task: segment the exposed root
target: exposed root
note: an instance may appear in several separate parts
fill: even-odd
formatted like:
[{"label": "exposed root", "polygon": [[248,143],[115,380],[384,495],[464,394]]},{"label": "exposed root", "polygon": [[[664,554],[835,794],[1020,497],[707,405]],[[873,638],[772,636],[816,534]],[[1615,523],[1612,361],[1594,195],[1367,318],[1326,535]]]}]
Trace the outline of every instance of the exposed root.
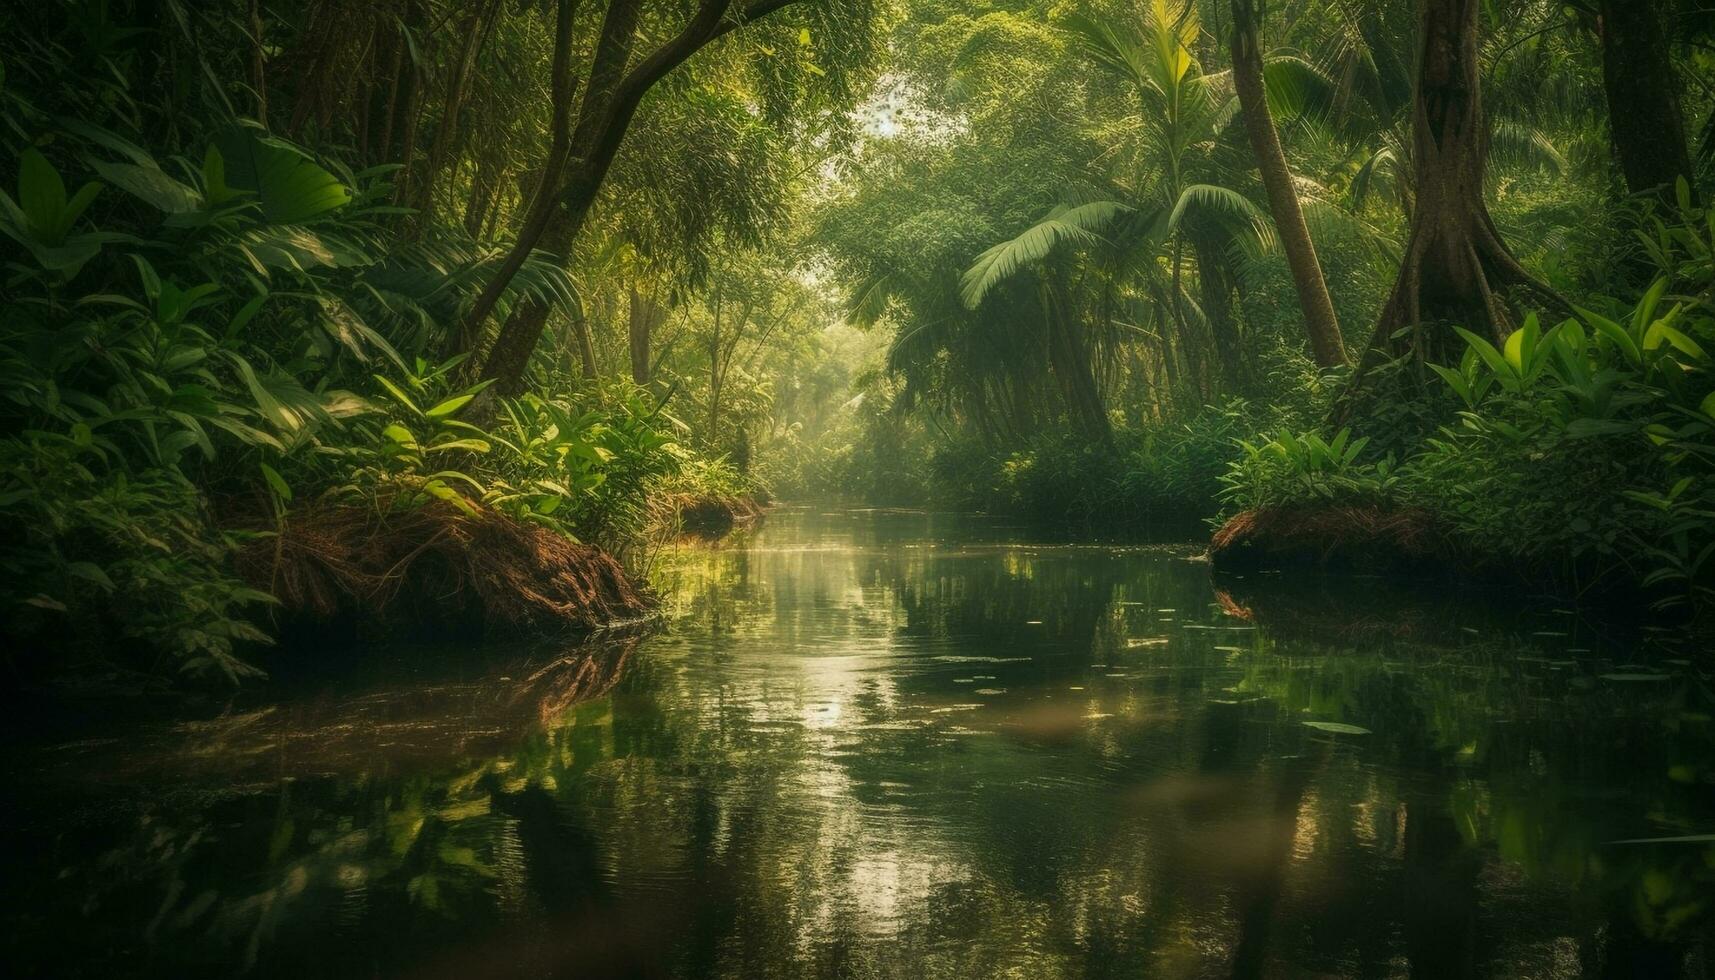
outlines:
[{"label": "exposed root", "polygon": [[358,613],[385,622],[478,623],[491,628],[596,627],[637,617],[648,611],[654,601],[610,554],[548,530],[489,510],[472,515],[438,502],[389,515],[349,505],[312,505],[289,513],[278,536],[253,542],[238,554],[237,569],[250,583],[277,596],[289,612],[324,621],[344,613]]},{"label": "exposed root", "polygon": [[1429,569],[1457,561],[1455,550],[1431,513],[1418,509],[1392,510],[1371,506],[1267,508],[1247,511],[1232,518],[1215,533],[1210,548],[1211,561],[1220,569],[1272,568],[1297,565],[1367,571]]}]

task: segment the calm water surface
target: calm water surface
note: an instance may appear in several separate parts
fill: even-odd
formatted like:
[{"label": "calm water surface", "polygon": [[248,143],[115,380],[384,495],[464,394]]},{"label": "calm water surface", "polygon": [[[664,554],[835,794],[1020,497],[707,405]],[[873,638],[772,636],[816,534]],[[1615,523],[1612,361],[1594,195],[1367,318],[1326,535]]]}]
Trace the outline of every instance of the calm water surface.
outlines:
[{"label": "calm water surface", "polygon": [[1392,592],[1376,582],[1213,581],[1195,546],[1053,546],[972,518],[810,510],[777,514],[749,540],[666,556],[659,571],[667,621],[649,635],[481,651],[374,650],[336,677],[278,679],[268,697],[199,717],[110,723],[74,740],[13,737],[0,822],[9,848],[0,950],[12,976],[744,977],[1709,976],[1715,969],[1715,710],[1708,657],[1659,630],[1607,634],[1552,600]]}]

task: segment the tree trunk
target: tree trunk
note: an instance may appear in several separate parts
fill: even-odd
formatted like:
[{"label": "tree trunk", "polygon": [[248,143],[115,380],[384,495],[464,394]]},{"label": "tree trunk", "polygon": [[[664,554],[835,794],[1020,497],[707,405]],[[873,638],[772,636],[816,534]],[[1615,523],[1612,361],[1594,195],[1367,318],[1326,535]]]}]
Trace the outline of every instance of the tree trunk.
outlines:
[{"label": "tree trunk", "polygon": [[[696,52],[742,23],[749,24],[799,0],[754,0],[737,20],[728,16],[732,0],[702,0],[686,28],[625,73],[634,40],[634,30],[642,3],[616,0],[608,8],[576,130],[570,143],[570,157],[578,164],[567,168],[566,181],[558,186],[556,217],[562,217],[569,232],[561,252],[567,250],[585,221],[618,152],[641,101],[650,89]],[[496,379],[503,393],[521,388],[523,371],[545,324],[546,310],[509,317],[495,341],[494,353],[482,367],[482,377]],[[468,342],[479,339],[485,321],[532,250],[546,235],[546,223],[531,223],[521,232],[518,241],[467,315],[463,333]],[[538,195],[546,202],[556,194]],[[544,190],[557,185],[545,181]],[[525,311],[536,304],[524,303]]]},{"label": "tree trunk", "polygon": [[499,182],[499,177],[495,172],[498,168],[484,155],[479,155],[472,178],[462,223],[467,234],[473,239],[479,238],[489,207]]},{"label": "tree trunk", "polygon": [[[397,162],[401,164],[395,189],[397,202],[403,204],[409,200],[418,133],[420,108],[426,78],[423,68],[410,54],[411,45],[405,40],[407,51],[403,66],[405,87],[398,117],[393,125],[399,144]],[[407,6],[407,17],[404,30],[409,34],[420,29],[423,10],[421,3],[412,0]]]},{"label": "tree trunk", "polygon": [[[604,157],[600,154],[607,129],[614,123],[609,116],[631,52],[640,5],[619,0],[610,5],[602,24],[602,32],[573,130],[570,119],[572,15],[578,0],[561,0],[554,73],[557,106],[548,161],[520,236],[465,318],[462,334],[464,350],[474,350],[480,343],[482,326],[532,252],[540,246],[557,255],[566,256],[588,216],[619,143],[615,141]],[[501,394],[516,395],[521,391],[524,370],[546,323],[548,308],[533,299],[521,300],[504,323],[480,374],[485,379],[497,379]]]},{"label": "tree trunk", "polygon": [[711,348],[710,395],[707,428],[704,440],[706,446],[711,452],[716,450],[719,428],[720,406],[723,384],[723,379],[718,367],[717,353]]},{"label": "tree trunk", "polygon": [[1206,374],[1200,339],[1190,329],[1184,306],[1183,262],[1184,238],[1183,234],[1175,233],[1171,253],[1171,282],[1173,309],[1180,348],[1186,359],[1186,369],[1190,377],[1189,395],[1192,399],[1188,406],[1192,408],[1202,403],[1208,395]]},{"label": "tree trunk", "polygon": [[1234,284],[1232,272],[1218,243],[1207,236],[1194,233],[1191,237],[1196,258],[1202,304],[1227,390],[1244,390],[1251,382],[1249,367],[1234,317],[1232,299]]},{"label": "tree trunk", "polygon": [[1233,27],[1232,42],[1233,75],[1245,125],[1265,185],[1274,222],[1291,269],[1316,363],[1325,368],[1349,363],[1336,314],[1278,134],[1267,104],[1263,60],[1259,38],[1262,13],[1257,9],[1261,0],[1233,0]]},{"label": "tree trunk", "polygon": [[[549,307],[532,297],[520,297],[502,326],[480,369],[480,378],[495,380],[499,395],[516,396],[522,393],[525,372],[551,311]],[[543,235],[540,244],[549,253],[563,257],[567,255],[588,210],[587,204],[576,218],[559,208],[552,208],[547,230]]]},{"label": "tree trunk", "polygon": [[1689,182],[1693,176],[1679,96],[1679,85],[1656,9],[1656,0],[1600,0],[1600,31],[1603,71],[1613,146],[1631,194],[1655,196],[1668,207],[1676,207],[1676,183],[1682,176]]},{"label": "tree trunk", "polygon": [[1051,369],[1059,383],[1071,416],[1088,437],[1103,444],[1112,443],[1111,423],[1091,369],[1090,358],[1080,325],[1067,315],[1064,299],[1053,284],[1045,283],[1042,287],[1042,303],[1046,323],[1048,355]]},{"label": "tree trunk", "polygon": [[632,381],[639,386],[647,386],[651,380],[651,336],[655,327],[660,324],[663,312],[652,297],[643,295],[634,285],[630,288],[629,325],[628,336]]},{"label": "tree trunk", "polygon": [[712,331],[708,340],[709,372],[709,413],[704,441],[712,449],[717,438],[722,378],[720,366],[722,316],[724,310],[722,292],[717,288],[713,310]]},{"label": "tree trunk", "polygon": [[399,28],[389,24],[387,30],[389,56],[386,61],[387,66],[388,91],[379,139],[371,146],[370,157],[371,161],[392,162],[395,130],[402,92],[405,86],[404,62],[407,46]]},{"label": "tree trunk", "polygon": [[453,62],[444,93],[440,119],[432,141],[427,163],[415,193],[418,229],[427,226],[433,218],[435,184],[453,153],[457,142],[464,102],[469,88],[469,82],[499,12],[497,2],[490,1],[473,10],[465,28],[461,46]]},{"label": "tree trunk", "polygon": [[1435,361],[1456,360],[1465,346],[1451,326],[1461,325],[1500,344],[1513,327],[1513,317],[1498,292],[1509,285],[1530,289],[1557,307],[1565,304],[1523,268],[1504,243],[1485,205],[1483,183],[1490,138],[1479,92],[1478,17],[1482,0],[1422,0],[1414,117],[1413,156],[1417,194],[1409,236],[1398,277],[1361,366],[1366,369],[1386,359],[1410,353]]},{"label": "tree trunk", "polygon": [[331,19],[328,15],[328,2],[313,4],[307,19],[299,48],[303,53],[292,67],[298,76],[299,90],[287,123],[287,133],[294,138],[299,138],[303,128],[325,92],[326,78],[330,73],[331,53],[335,46],[335,30],[328,21],[339,19],[337,10]]},{"label": "tree trunk", "polygon": [[571,317],[571,327],[577,344],[583,378],[587,380],[595,380],[599,375],[593,343],[593,335],[587,317],[580,311]]}]

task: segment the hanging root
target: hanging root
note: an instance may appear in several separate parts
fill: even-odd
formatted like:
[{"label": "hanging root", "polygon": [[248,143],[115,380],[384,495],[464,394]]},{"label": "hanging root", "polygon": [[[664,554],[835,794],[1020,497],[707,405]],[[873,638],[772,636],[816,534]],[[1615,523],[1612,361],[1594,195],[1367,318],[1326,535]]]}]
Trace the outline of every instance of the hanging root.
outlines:
[{"label": "hanging root", "polygon": [[237,570],[254,586],[273,592],[290,614],[324,622],[347,612],[389,623],[472,624],[501,629],[564,627],[590,629],[643,616],[653,606],[653,597],[608,553],[488,509],[471,516],[446,503],[435,503],[392,514],[348,505],[312,505],[289,513],[277,537],[254,540],[237,555]]}]

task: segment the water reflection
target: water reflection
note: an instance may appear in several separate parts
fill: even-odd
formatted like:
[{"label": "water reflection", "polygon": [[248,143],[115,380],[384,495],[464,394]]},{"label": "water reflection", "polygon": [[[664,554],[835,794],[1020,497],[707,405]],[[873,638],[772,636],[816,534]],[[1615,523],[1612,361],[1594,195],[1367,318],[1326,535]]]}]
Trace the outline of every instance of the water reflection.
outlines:
[{"label": "water reflection", "polygon": [[493,651],[484,667],[411,674],[382,668],[363,693],[296,694],[278,708],[19,753],[6,812],[23,855],[5,906],[8,961],[48,974],[266,975],[1058,976],[1676,976],[1708,971],[1715,847],[1706,839],[1617,845],[1613,840],[1705,836],[1715,829],[1715,739],[1706,662],[1601,631],[1545,602],[1514,614],[1461,597],[1390,594],[1370,582],[1292,593],[1293,583],[1224,581],[1216,591],[1194,548],[1040,546],[1002,529],[934,515],[780,515],[742,547],[685,550],[661,571],[669,616],[655,636],[611,639],[581,651]]}]

